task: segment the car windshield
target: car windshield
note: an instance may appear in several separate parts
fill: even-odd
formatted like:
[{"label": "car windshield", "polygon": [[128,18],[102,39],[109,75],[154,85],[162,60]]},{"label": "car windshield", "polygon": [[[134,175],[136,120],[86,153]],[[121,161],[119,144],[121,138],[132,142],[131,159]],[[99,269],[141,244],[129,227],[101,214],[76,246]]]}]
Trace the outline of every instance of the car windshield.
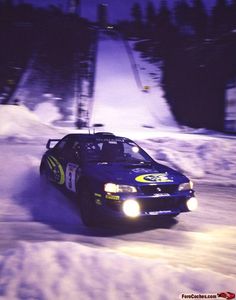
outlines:
[{"label": "car windshield", "polygon": [[151,163],[152,159],[139,147],[135,143],[127,141],[111,140],[104,141],[94,141],[85,143],[82,148],[83,156],[86,161],[95,162],[127,162],[135,164],[143,163]]}]

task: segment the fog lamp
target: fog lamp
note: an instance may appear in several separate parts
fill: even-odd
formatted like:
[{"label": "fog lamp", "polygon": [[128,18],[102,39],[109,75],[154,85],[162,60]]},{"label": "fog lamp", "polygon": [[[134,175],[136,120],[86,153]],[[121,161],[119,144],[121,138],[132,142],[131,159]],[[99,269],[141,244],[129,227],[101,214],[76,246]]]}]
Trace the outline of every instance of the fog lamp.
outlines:
[{"label": "fog lamp", "polygon": [[129,217],[138,217],[140,214],[140,206],[138,202],[136,200],[132,199],[127,199],[129,200],[126,200],[123,204],[122,208],[124,213]]},{"label": "fog lamp", "polygon": [[189,200],[187,200],[186,204],[189,211],[193,211],[197,209],[198,207],[198,202],[196,198],[194,197],[190,198]]}]

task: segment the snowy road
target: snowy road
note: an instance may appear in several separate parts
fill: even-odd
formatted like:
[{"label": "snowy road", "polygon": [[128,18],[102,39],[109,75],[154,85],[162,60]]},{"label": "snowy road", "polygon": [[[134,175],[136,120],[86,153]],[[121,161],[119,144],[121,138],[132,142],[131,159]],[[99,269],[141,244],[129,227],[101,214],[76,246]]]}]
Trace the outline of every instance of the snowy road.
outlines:
[{"label": "snowy road", "polygon": [[[1,167],[0,184],[1,195],[0,226],[0,250],[2,251],[16,246],[19,241],[41,242],[46,241],[73,241],[82,244],[89,244],[98,247],[103,247],[133,256],[162,259],[174,266],[188,266],[196,268],[206,268],[227,275],[236,275],[235,247],[236,235],[235,231],[236,221],[234,215],[236,210],[235,195],[236,187],[222,187],[214,185],[197,184],[196,188],[201,208],[196,213],[183,214],[176,219],[166,223],[162,221],[143,222],[135,225],[129,226],[122,224],[113,224],[97,229],[87,229],[82,224],[75,204],[69,201],[58,191],[51,187],[46,191],[41,188],[39,183],[38,168],[39,158],[43,149],[38,145],[31,145],[1,144],[1,153],[5,153],[5,161]],[[32,155],[26,156],[26,152]]]}]

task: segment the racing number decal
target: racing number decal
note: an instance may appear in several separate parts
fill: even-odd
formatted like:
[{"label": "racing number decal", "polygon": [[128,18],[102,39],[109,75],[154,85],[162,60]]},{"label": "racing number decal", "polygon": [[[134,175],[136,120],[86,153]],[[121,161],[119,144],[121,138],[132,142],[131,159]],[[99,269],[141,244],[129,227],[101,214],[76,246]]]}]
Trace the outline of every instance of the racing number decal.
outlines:
[{"label": "racing number decal", "polygon": [[76,192],[76,172],[78,168],[78,165],[72,163],[68,163],[66,169],[66,185],[67,189],[72,191],[75,192]]},{"label": "racing number decal", "polygon": [[154,174],[146,174],[138,176],[134,179],[138,182],[148,183],[153,182],[173,182],[173,180],[169,178],[167,173],[156,173]]},{"label": "racing number decal", "polygon": [[65,176],[64,171],[62,166],[56,158],[52,156],[49,156],[47,159],[48,164],[53,174],[53,180],[60,185],[64,184],[65,180]]}]

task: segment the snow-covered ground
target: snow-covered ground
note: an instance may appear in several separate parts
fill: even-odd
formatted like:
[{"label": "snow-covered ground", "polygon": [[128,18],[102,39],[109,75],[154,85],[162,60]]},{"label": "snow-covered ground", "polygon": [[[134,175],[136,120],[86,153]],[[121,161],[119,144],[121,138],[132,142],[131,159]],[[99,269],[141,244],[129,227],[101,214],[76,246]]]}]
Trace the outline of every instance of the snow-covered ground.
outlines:
[{"label": "snow-covered ground", "polygon": [[184,293],[210,293],[215,294],[218,292],[235,289],[235,280],[229,276],[223,276],[214,272],[206,270],[183,267],[179,268],[170,266],[167,262],[160,259],[140,258],[122,254],[111,250],[68,242],[46,242],[33,244],[27,243],[21,243],[16,250],[8,251],[5,257],[3,265],[1,269],[2,276],[0,280],[2,295],[4,291],[5,299],[92,299],[177,299]]},{"label": "snow-covered ground", "polygon": [[[178,299],[182,293],[210,293],[214,294],[224,291],[235,292],[236,280],[235,250],[236,246],[235,222],[236,200],[236,140],[213,135],[192,134],[181,132],[170,113],[162,95],[161,88],[148,81],[149,67],[135,54],[136,61],[141,65],[140,76],[145,85],[151,86],[149,93],[144,93],[137,87],[123,42],[120,39],[102,38],[99,44],[97,74],[92,123],[103,123],[106,130],[127,136],[137,141],[159,161],[184,172],[194,180],[200,204],[199,210],[195,213],[183,214],[175,221],[136,224],[112,224],[107,227],[90,230],[83,226],[75,204],[67,201],[64,195],[52,188],[44,189],[40,186],[38,170],[41,156],[45,149],[45,143],[48,138],[60,138],[68,132],[69,128],[57,128],[49,124],[52,120],[48,114],[47,121],[41,105],[36,115],[23,106],[0,106],[0,160],[1,164],[0,181],[0,299],[35,299],[39,300],[64,299]],[[152,113],[155,106],[160,117],[156,118]],[[46,112],[51,108],[47,105]],[[158,102],[162,108],[158,109]]]}]

